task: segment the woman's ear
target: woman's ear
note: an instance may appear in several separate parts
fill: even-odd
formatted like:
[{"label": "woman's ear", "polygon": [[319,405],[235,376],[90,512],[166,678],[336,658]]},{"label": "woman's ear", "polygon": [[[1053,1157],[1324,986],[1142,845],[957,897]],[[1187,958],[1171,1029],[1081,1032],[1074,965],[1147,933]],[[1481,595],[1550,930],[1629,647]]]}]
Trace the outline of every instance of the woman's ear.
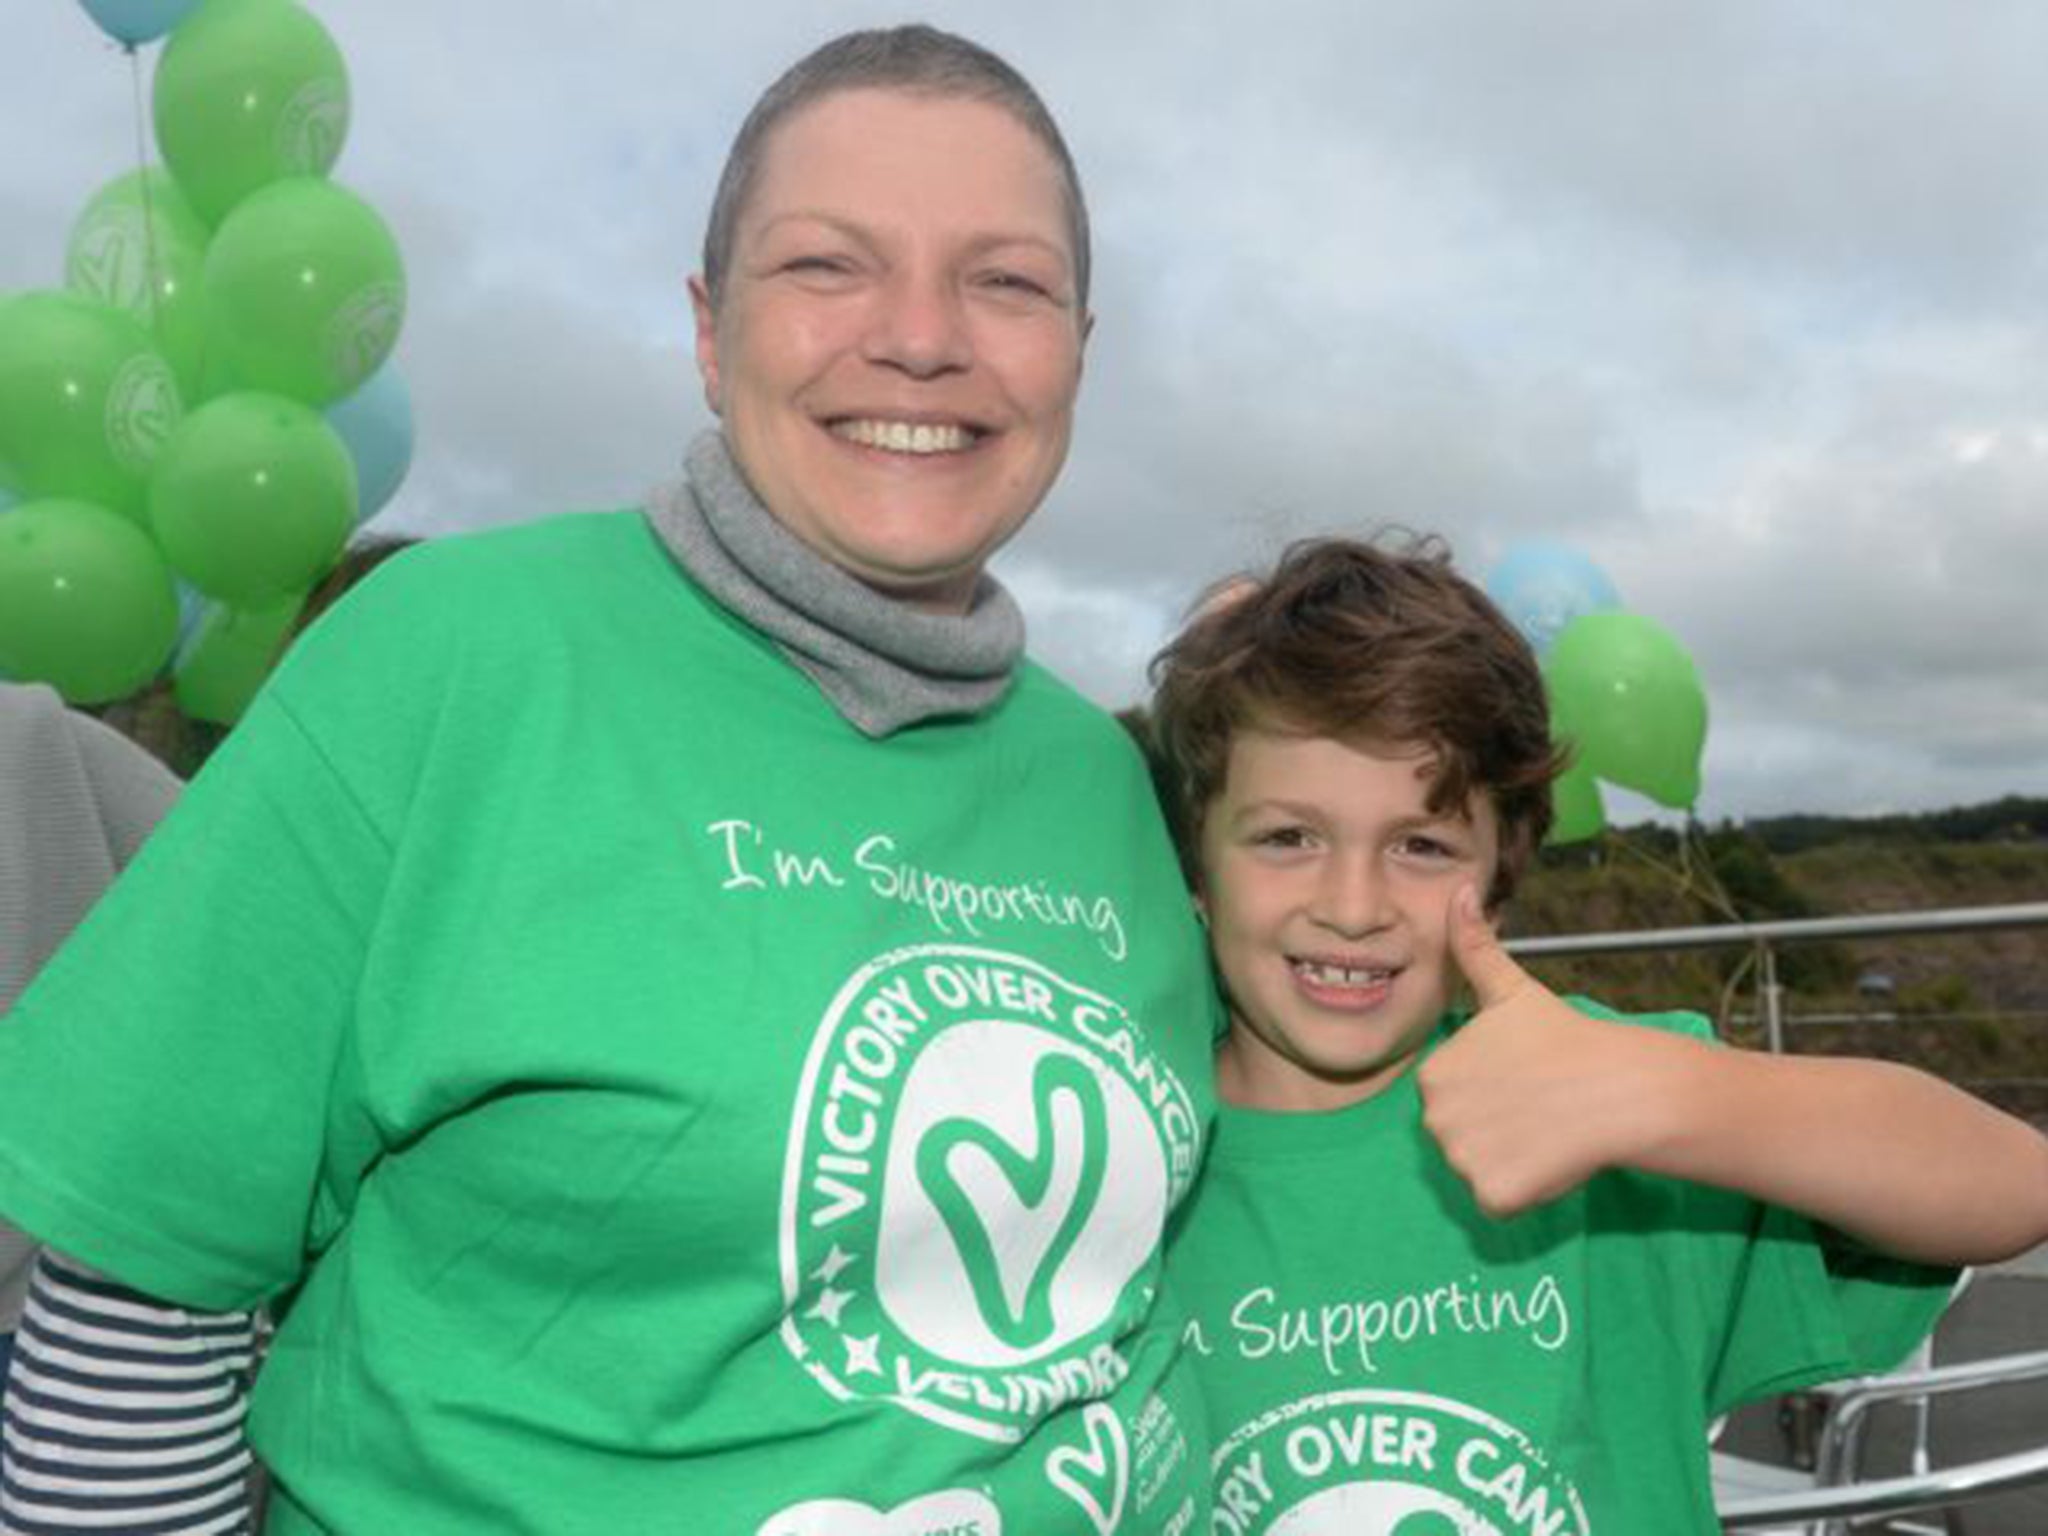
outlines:
[{"label": "woman's ear", "polygon": [[707,286],[701,277],[692,276],[687,283],[693,312],[695,329],[695,354],[708,408],[715,415],[723,414],[718,356],[716,314]]}]

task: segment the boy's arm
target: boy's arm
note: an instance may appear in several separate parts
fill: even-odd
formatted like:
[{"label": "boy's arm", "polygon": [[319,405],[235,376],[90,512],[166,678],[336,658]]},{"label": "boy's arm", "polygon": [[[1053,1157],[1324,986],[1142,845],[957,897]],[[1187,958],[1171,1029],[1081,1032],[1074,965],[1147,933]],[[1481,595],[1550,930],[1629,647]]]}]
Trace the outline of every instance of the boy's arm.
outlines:
[{"label": "boy's arm", "polygon": [[1604,1167],[1626,1167],[1726,1187],[1799,1212],[1894,1257],[1941,1264],[1991,1263],[2048,1240],[2048,1137],[1926,1073],[1876,1060],[1765,1055],[1585,1017],[1565,1004],[1508,956],[1472,901],[1460,896],[1452,913],[1453,952],[1481,1004],[1478,1014],[1419,1068],[1426,1123],[1452,1165],[1490,1213],[1506,1216],[1564,1194]]}]

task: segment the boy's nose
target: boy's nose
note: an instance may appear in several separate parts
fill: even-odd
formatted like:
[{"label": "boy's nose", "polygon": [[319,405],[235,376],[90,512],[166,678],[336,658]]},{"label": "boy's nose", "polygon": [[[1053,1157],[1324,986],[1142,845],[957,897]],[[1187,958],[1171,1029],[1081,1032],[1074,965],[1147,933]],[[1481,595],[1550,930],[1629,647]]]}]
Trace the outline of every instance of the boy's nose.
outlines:
[{"label": "boy's nose", "polygon": [[1385,881],[1373,858],[1364,856],[1331,858],[1325,866],[1310,916],[1322,926],[1345,937],[1360,937],[1389,927],[1394,919]]}]

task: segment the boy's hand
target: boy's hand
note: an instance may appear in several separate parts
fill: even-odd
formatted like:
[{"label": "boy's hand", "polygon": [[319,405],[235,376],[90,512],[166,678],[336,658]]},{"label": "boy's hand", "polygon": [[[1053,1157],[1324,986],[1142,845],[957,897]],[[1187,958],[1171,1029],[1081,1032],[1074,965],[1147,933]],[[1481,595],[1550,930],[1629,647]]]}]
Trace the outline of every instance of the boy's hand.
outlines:
[{"label": "boy's hand", "polygon": [[1473,988],[1479,1008],[1473,1018],[1417,1070],[1425,1125],[1488,1215],[1510,1216],[1568,1193],[1606,1166],[1629,1161],[1657,1115],[1656,1096],[1665,1081],[1665,1039],[1651,1032],[1587,1018],[1566,1004],[1509,957],[1479,910],[1476,893],[1468,888],[1453,899],[1450,927],[1452,957]]}]

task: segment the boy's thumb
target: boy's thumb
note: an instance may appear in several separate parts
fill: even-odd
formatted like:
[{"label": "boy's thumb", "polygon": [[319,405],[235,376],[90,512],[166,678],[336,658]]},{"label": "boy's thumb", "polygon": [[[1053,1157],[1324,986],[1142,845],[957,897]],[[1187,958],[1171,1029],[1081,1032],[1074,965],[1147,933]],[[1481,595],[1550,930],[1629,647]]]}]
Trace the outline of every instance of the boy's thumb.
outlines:
[{"label": "boy's thumb", "polygon": [[1530,984],[1531,978],[1505,950],[1482,912],[1477,887],[1466,886],[1452,899],[1451,924],[1451,952],[1456,963],[1472,989],[1481,1009],[1506,1000]]}]

